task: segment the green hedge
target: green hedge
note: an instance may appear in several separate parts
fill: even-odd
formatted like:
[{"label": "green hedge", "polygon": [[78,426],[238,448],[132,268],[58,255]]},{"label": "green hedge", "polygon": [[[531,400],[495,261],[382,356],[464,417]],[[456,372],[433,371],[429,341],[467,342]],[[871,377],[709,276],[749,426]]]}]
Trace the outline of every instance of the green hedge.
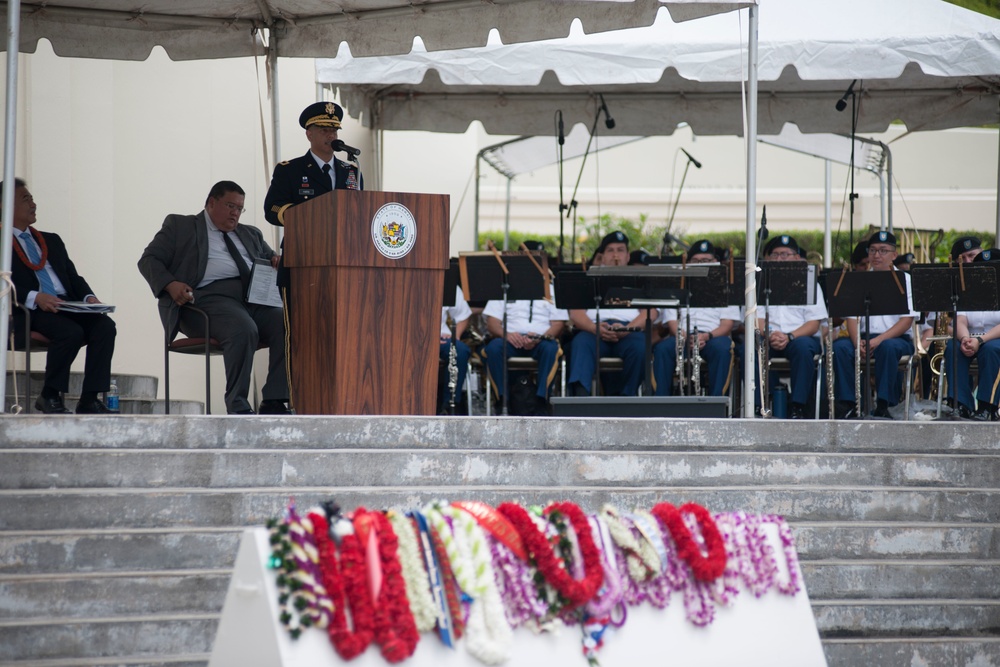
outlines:
[{"label": "green hedge", "polygon": [[[666,227],[650,225],[645,215],[636,220],[621,217],[605,215],[598,221],[588,223],[582,219],[578,224],[578,229],[583,229],[575,255],[577,262],[582,254],[589,259],[603,236],[612,231],[620,230],[630,237],[630,249],[643,248],[655,254],[659,252]],[[683,235],[680,239],[689,244],[702,239],[707,239],[717,247],[733,249],[739,257],[745,254],[745,231],[730,231]],[[967,235],[975,235],[982,239],[984,249],[993,247],[995,242],[994,234],[954,230],[944,232],[935,249],[935,260],[939,262],[947,261],[951,245],[956,238]],[[809,252],[810,259],[820,260],[823,249],[823,232],[812,230],[784,230]],[[511,231],[510,249],[517,249],[522,241],[529,240],[541,241],[550,255],[555,255],[559,246],[559,237],[524,233]],[[851,251],[848,232],[833,232],[832,239],[834,254],[833,266],[838,266],[849,259]],[[487,239],[493,240],[497,247],[502,247],[503,231],[481,232],[479,239],[480,248],[485,248]],[[565,261],[570,261],[570,236],[566,236]],[[868,233],[867,229],[855,230],[855,241]]]}]

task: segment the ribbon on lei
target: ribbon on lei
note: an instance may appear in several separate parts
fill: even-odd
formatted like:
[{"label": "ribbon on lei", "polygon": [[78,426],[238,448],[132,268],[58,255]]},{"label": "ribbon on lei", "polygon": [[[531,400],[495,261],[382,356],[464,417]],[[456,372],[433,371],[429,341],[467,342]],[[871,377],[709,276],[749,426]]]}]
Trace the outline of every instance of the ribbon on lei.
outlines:
[{"label": "ribbon on lei", "polygon": [[509,520],[495,509],[486,503],[478,501],[455,501],[451,505],[471,514],[481,526],[507,547],[519,558],[523,561],[527,561],[528,557],[523,541],[513,525]]},{"label": "ribbon on lei", "polygon": [[368,575],[368,582],[372,600],[377,600],[381,591],[383,580],[383,574],[379,552],[379,538],[377,530],[374,524],[374,517],[369,512],[356,512],[353,518],[354,529],[359,538],[360,542],[365,548],[365,559]]},{"label": "ribbon on lei", "polygon": [[433,543],[432,530],[425,516],[420,511],[411,511],[410,515],[418,532],[421,549],[424,559],[425,567],[428,573],[432,596],[436,607],[438,633],[443,643],[450,648],[454,648],[457,640],[461,635],[461,629],[453,624],[452,605],[449,599],[449,590]]},{"label": "ribbon on lei", "polygon": [[[726,564],[725,544],[715,521],[711,514],[703,507],[694,503],[683,504],[679,510],[670,503],[664,502],[654,506],[650,512],[668,529],[677,547],[678,554],[690,567],[695,577],[702,582],[711,582],[717,579],[723,574]],[[683,512],[694,516],[701,531],[707,550],[707,555],[703,555],[682,517]]]}]

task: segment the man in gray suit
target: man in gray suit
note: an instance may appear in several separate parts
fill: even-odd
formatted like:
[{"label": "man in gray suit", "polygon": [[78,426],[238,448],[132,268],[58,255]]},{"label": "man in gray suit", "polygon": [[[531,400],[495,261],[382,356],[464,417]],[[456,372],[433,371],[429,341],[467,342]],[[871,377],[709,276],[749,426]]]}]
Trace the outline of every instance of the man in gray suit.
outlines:
[{"label": "man in gray suit", "polygon": [[269,347],[269,369],[259,408],[261,414],[291,414],[286,404],[289,394],[286,372],[284,316],[281,308],[249,303],[244,298],[253,259],[266,259],[276,268],[280,257],[270,248],[257,228],[238,223],[244,210],[245,192],[233,181],[222,181],[212,186],[203,211],[195,215],[169,214],[138,262],[139,269],[159,301],[159,311],[164,327],[172,338],[179,330],[189,336],[204,337],[204,318],[185,305],[190,304],[208,313],[211,336],[221,343],[226,374],[225,400],[229,414],[254,414],[248,399],[253,356],[260,342]]}]

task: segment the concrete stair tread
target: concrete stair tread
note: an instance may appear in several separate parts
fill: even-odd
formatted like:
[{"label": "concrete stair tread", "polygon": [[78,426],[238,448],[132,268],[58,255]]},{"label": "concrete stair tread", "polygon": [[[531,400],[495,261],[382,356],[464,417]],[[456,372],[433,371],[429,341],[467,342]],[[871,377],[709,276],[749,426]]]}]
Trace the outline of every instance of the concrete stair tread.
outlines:
[{"label": "concrete stair tread", "polygon": [[[113,372],[112,377],[117,384],[121,398],[155,399],[157,395],[158,378],[154,376]],[[76,397],[80,394],[83,378],[83,372],[71,372],[70,377],[68,396]],[[32,386],[36,392],[44,380],[44,372],[33,364],[32,379]],[[11,394],[14,388],[12,371],[8,370],[6,378],[7,393]],[[19,368],[18,372],[19,386],[19,391],[24,394],[23,383],[24,377],[23,368]]]},{"label": "concrete stair tread", "polygon": [[[0,489],[119,487],[265,487],[286,485],[389,486],[403,484],[448,486],[456,482],[499,486],[516,478],[521,485],[559,487],[682,484],[715,487],[722,478],[731,486],[749,485],[866,488],[890,486],[897,488],[927,487],[1000,489],[1000,457],[929,454],[915,457],[866,455],[860,461],[856,455],[779,454],[754,452],[728,454],[704,452],[585,453],[574,455],[572,465],[546,465],[558,454],[536,451],[393,451],[381,455],[379,466],[364,466],[371,454],[363,450],[332,451],[294,450],[92,450],[44,449],[0,451]],[[414,456],[420,457],[421,464],[414,466]]]}]

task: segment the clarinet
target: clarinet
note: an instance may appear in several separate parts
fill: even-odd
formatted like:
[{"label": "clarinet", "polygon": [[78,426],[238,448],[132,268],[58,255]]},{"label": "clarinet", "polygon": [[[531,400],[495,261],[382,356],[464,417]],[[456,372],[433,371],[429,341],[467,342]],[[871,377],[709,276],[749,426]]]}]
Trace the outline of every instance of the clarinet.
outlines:
[{"label": "clarinet", "polygon": [[683,396],[686,395],[686,384],[684,380],[684,351],[686,339],[686,331],[678,327],[676,334],[676,367],[675,371],[677,376],[678,381],[679,395]]},{"label": "clarinet", "polygon": [[863,405],[861,389],[862,384],[861,377],[861,365],[860,346],[861,336],[860,325],[861,323],[859,318],[856,329],[857,333],[855,344],[855,377],[856,407],[859,417],[863,414]]},{"label": "clarinet", "polygon": [[758,346],[757,355],[758,370],[761,381],[761,386],[759,389],[761,393],[761,416],[765,418],[771,417],[772,413],[770,401],[766,400],[769,387],[769,373],[768,369],[769,361],[769,341],[766,330],[763,334],[755,327],[755,333],[757,337]]},{"label": "clarinet", "polygon": [[835,414],[836,404],[835,400],[833,343],[834,339],[833,334],[832,317],[828,322],[826,334],[827,340],[825,362],[827,380],[828,406],[831,420]]},{"label": "clarinet", "polygon": [[448,369],[449,409],[449,415],[455,415],[455,409],[458,372],[457,360],[456,335],[456,328],[453,322],[451,328],[451,335],[449,348]]},{"label": "clarinet", "polygon": [[701,391],[700,373],[701,367],[701,359],[698,327],[693,328],[692,343],[692,370],[693,396],[701,396]]}]

